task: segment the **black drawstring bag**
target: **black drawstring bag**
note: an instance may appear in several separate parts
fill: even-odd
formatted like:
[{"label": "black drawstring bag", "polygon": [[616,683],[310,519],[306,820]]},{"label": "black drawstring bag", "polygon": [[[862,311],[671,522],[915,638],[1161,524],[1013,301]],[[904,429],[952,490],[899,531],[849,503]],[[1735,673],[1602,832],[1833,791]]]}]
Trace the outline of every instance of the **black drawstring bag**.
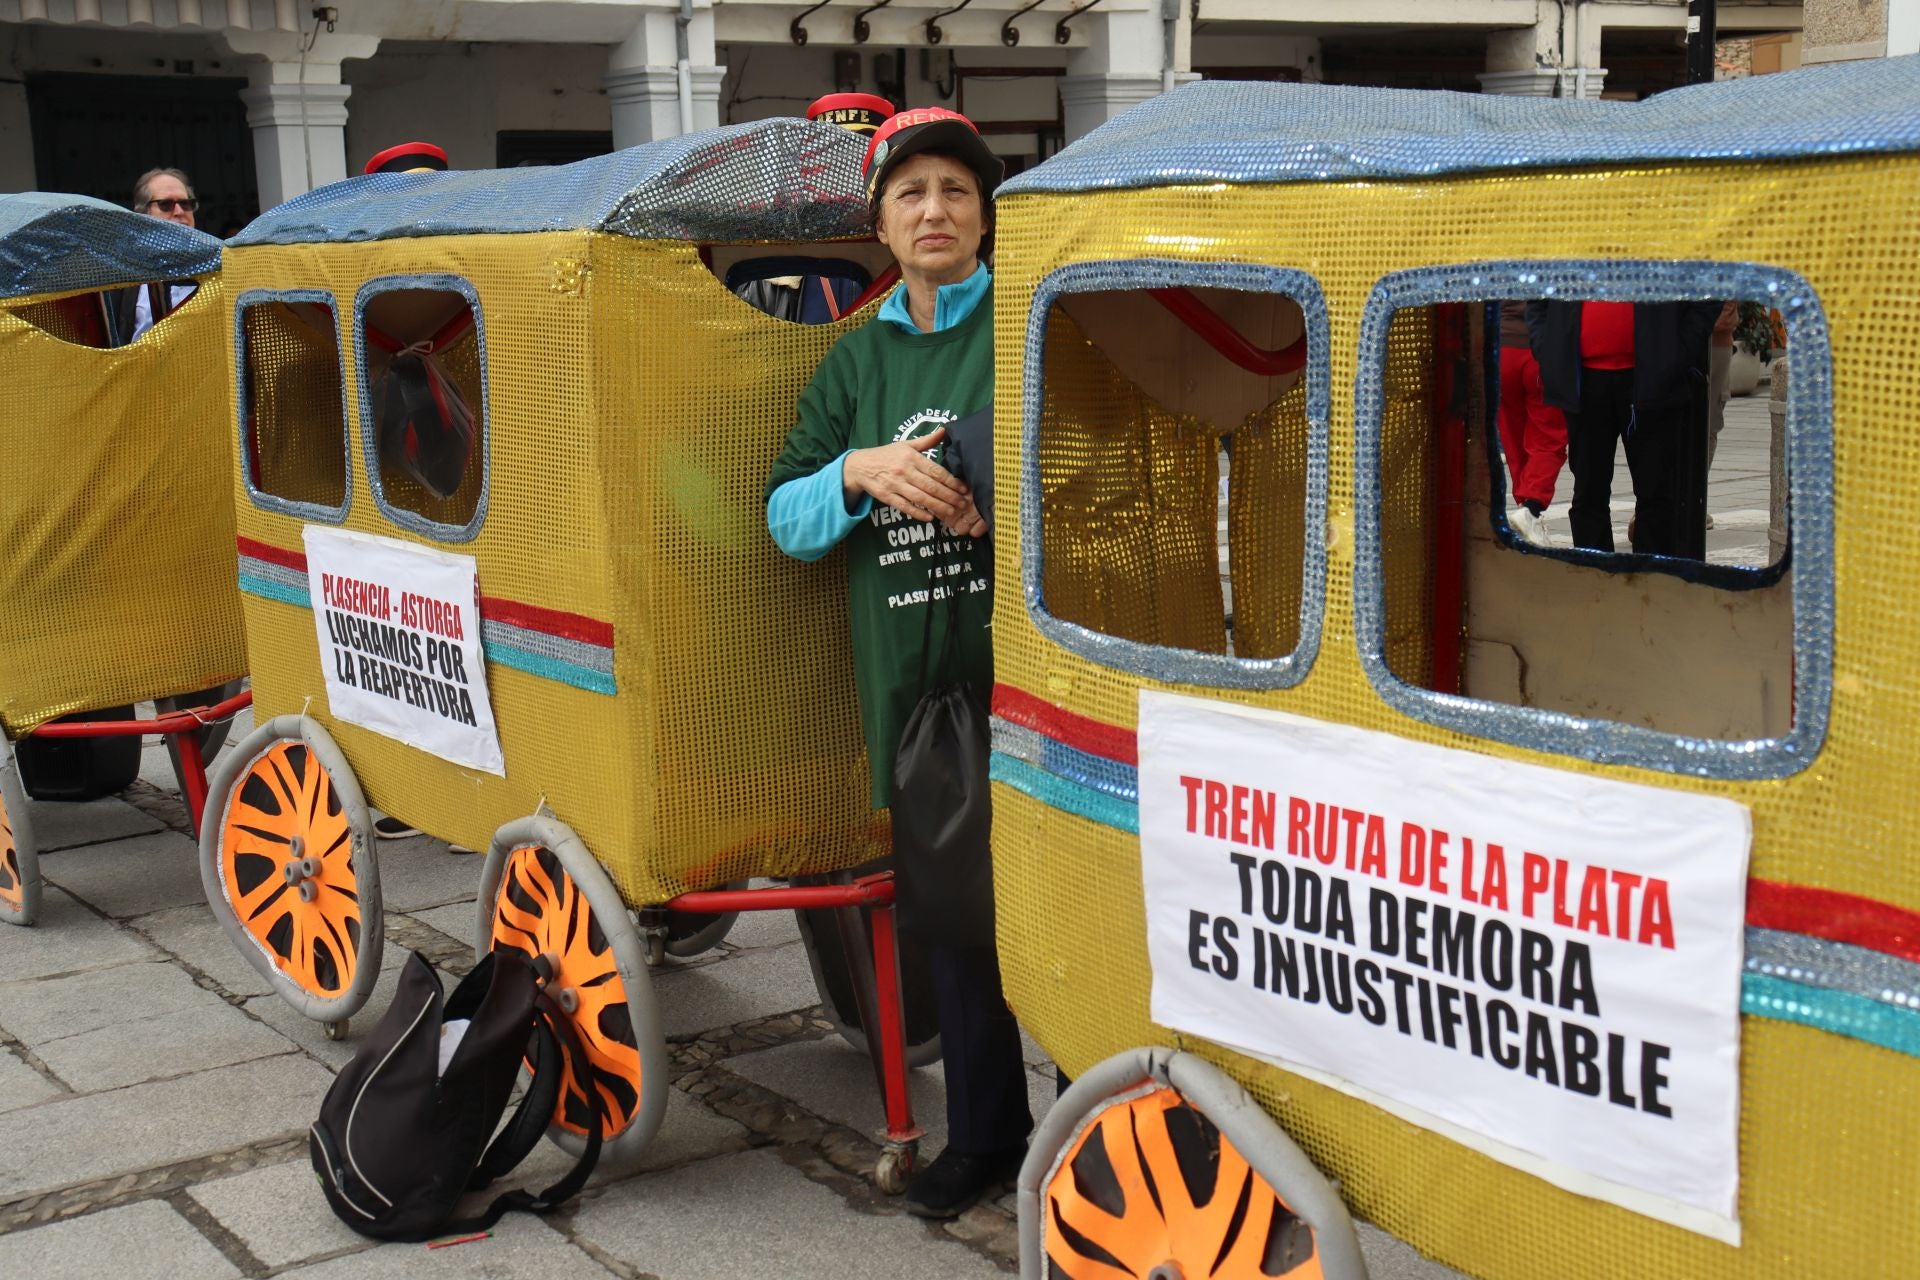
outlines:
[{"label": "black drawstring bag", "polygon": [[[958,608],[949,594],[940,676],[921,698],[909,718],[896,751],[892,781],[891,814],[897,900],[902,926],[924,944],[954,947],[991,947],[996,938],[990,843],[989,732],[986,708],[979,691],[953,677]],[[926,688],[927,644],[923,643],[921,685]],[[940,601],[929,600],[928,631],[930,638],[933,610]]]}]

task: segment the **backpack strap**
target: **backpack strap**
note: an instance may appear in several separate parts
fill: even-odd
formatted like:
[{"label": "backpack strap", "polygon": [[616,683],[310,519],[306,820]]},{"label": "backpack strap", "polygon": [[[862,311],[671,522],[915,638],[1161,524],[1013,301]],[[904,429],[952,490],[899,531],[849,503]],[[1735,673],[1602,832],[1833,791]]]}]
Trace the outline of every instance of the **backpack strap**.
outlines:
[{"label": "backpack strap", "polygon": [[[540,1019],[535,1038],[536,1046],[545,1043],[546,1051],[536,1047],[535,1078],[511,1122],[481,1160],[480,1170],[490,1170],[486,1181],[509,1170],[533,1145],[529,1140],[509,1162],[504,1156],[520,1141],[519,1130],[531,1126],[535,1140],[544,1129],[558,1098],[561,1061],[556,1058],[545,1074],[554,1082],[550,1089],[540,1087],[539,1057],[557,1042],[580,1068],[577,1074],[594,1116],[584,1149],[568,1174],[537,1195],[521,1188],[503,1193],[478,1215],[444,1224],[439,1234],[452,1235],[488,1230],[510,1209],[545,1215],[579,1193],[597,1163],[601,1149],[605,1110],[600,1094],[587,1078],[587,1059],[584,1047],[566,1014],[557,1008],[544,987],[537,996]],[[547,1094],[544,1109],[530,1106],[536,1093]],[[472,1185],[485,1186],[485,1180]]]},{"label": "backpack strap", "polygon": [[546,1017],[537,1009],[531,1045],[531,1078],[516,1110],[488,1147],[468,1183],[467,1191],[481,1190],[516,1167],[540,1141],[559,1101],[563,1063],[560,1047]]}]

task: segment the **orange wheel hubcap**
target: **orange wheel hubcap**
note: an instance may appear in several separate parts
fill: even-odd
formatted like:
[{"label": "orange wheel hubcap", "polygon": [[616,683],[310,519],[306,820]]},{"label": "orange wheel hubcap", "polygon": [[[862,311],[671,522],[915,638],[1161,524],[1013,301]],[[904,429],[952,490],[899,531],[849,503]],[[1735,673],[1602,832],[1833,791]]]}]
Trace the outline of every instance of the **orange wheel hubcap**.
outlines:
[{"label": "orange wheel hubcap", "polygon": [[283,739],[253,761],[235,783],[225,816],[220,852],[223,886],[236,918],[287,978],[312,995],[330,997],[346,992],[358,969],[361,916],[350,826],[328,774],[303,741]]},{"label": "orange wheel hubcap", "polygon": [[1162,1087],[1140,1097],[1112,1105],[1081,1133],[1045,1190],[1047,1255],[1055,1268],[1080,1280],[1146,1280],[1150,1276],[1182,1275],[1227,1280],[1264,1280],[1271,1277],[1314,1280],[1322,1275],[1311,1228],[1299,1219],[1208,1119],[1169,1088]]},{"label": "orange wheel hubcap", "polygon": [[11,822],[11,816],[6,808],[4,800],[0,800],[0,908],[17,914],[25,910],[25,894]]},{"label": "orange wheel hubcap", "polygon": [[[588,1060],[586,1074],[598,1093],[606,1117],[603,1137],[624,1132],[638,1107],[642,1075],[640,1057],[625,990],[611,946],[582,893],[550,849],[523,845],[510,853],[494,907],[491,946],[516,948],[533,958],[543,954],[556,958],[559,969],[549,985],[552,990],[572,989],[578,1000],[571,1015]],[[554,1123],[584,1137],[593,1114],[578,1068],[568,1053]]]}]

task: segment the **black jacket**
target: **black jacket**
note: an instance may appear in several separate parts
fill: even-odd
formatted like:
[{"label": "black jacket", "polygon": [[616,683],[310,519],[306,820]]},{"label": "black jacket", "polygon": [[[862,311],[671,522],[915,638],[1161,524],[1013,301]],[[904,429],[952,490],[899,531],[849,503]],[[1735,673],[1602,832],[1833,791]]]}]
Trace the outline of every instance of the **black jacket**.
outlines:
[{"label": "black jacket", "polygon": [[171,302],[173,284],[192,284],[191,280],[183,281],[156,282],[150,285],[135,285],[104,291],[102,295],[108,322],[109,345],[115,347],[126,345],[132,341],[138,293],[143,289],[150,289],[149,301],[154,324],[177,308]]},{"label": "black jacket", "polygon": [[[1635,358],[1631,396],[1635,409],[1660,409],[1687,402],[1692,381],[1704,384],[1708,365],[1708,340],[1722,304],[1718,301],[1638,303],[1634,307]],[[1570,413],[1579,414],[1582,367],[1580,355],[1582,302],[1539,299],[1526,304],[1532,350],[1540,370],[1543,398],[1547,404]]]}]

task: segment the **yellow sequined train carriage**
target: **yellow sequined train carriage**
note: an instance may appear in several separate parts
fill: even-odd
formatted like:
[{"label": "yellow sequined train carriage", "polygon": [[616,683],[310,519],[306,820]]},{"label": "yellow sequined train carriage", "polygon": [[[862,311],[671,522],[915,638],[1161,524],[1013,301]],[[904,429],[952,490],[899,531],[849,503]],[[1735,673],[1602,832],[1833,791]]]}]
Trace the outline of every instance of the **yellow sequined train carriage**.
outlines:
[{"label": "yellow sequined train carriage", "polygon": [[[1911,1269],[1920,1128],[1920,875],[1910,854],[1910,763],[1920,695],[1911,413],[1920,322],[1920,61],[1911,57],[1682,90],[1639,104],[1551,102],[1307,86],[1195,85],[1135,109],[1002,189],[997,208],[1000,509],[993,764],[1000,950],[1008,995],[1023,1023],[1078,1082],[1038,1135],[1020,1186],[1025,1275],[1358,1275],[1348,1207],[1450,1265],[1484,1277],[1896,1275]],[[1692,558],[1539,546],[1510,527],[1498,432],[1499,310],[1501,303],[1743,304],[1785,329],[1770,444],[1750,458],[1743,545]],[[1694,453],[1686,492],[1698,536],[1706,473]],[[1623,468],[1615,522],[1633,513]]]},{"label": "yellow sequined train carriage", "polygon": [[[208,894],[240,947],[298,1008],[335,1028],[367,998],[380,963],[380,899],[365,802],[451,841],[491,851],[482,879],[479,943],[555,956],[609,1113],[609,1150],[630,1153],[649,1139],[665,1101],[664,1047],[631,909],[746,879],[845,872],[884,850],[885,828],[871,811],[846,638],[844,578],[783,559],[765,533],[761,486],[806,380],[834,340],[873,313],[856,288],[886,262],[866,235],[858,137],[829,126],[778,120],[668,141],[557,169],[363,177],[303,196],[256,221],[229,248],[239,566],[262,727],[216,778],[202,854]],[[771,297],[793,277],[850,306],[844,318],[815,325]],[[586,1094],[576,1084],[556,1115],[557,1135],[584,1133]],[[870,904],[871,885],[833,891]]]},{"label": "yellow sequined train carriage", "polygon": [[[225,323],[219,240],[88,197],[35,192],[0,196],[0,464],[7,478],[0,504],[0,732],[0,921],[29,925],[39,910],[41,884],[26,798],[83,799],[123,789],[138,772],[140,732],[191,733],[190,759],[176,760],[197,820],[201,747],[215,747],[226,726],[203,730],[192,716],[165,716],[173,701],[233,681],[245,672],[245,655],[232,553],[233,517],[219,477],[229,467],[224,420]],[[133,287],[159,283],[170,291],[159,321],[134,336]],[[162,719],[135,722],[131,703],[160,700]]]}]

